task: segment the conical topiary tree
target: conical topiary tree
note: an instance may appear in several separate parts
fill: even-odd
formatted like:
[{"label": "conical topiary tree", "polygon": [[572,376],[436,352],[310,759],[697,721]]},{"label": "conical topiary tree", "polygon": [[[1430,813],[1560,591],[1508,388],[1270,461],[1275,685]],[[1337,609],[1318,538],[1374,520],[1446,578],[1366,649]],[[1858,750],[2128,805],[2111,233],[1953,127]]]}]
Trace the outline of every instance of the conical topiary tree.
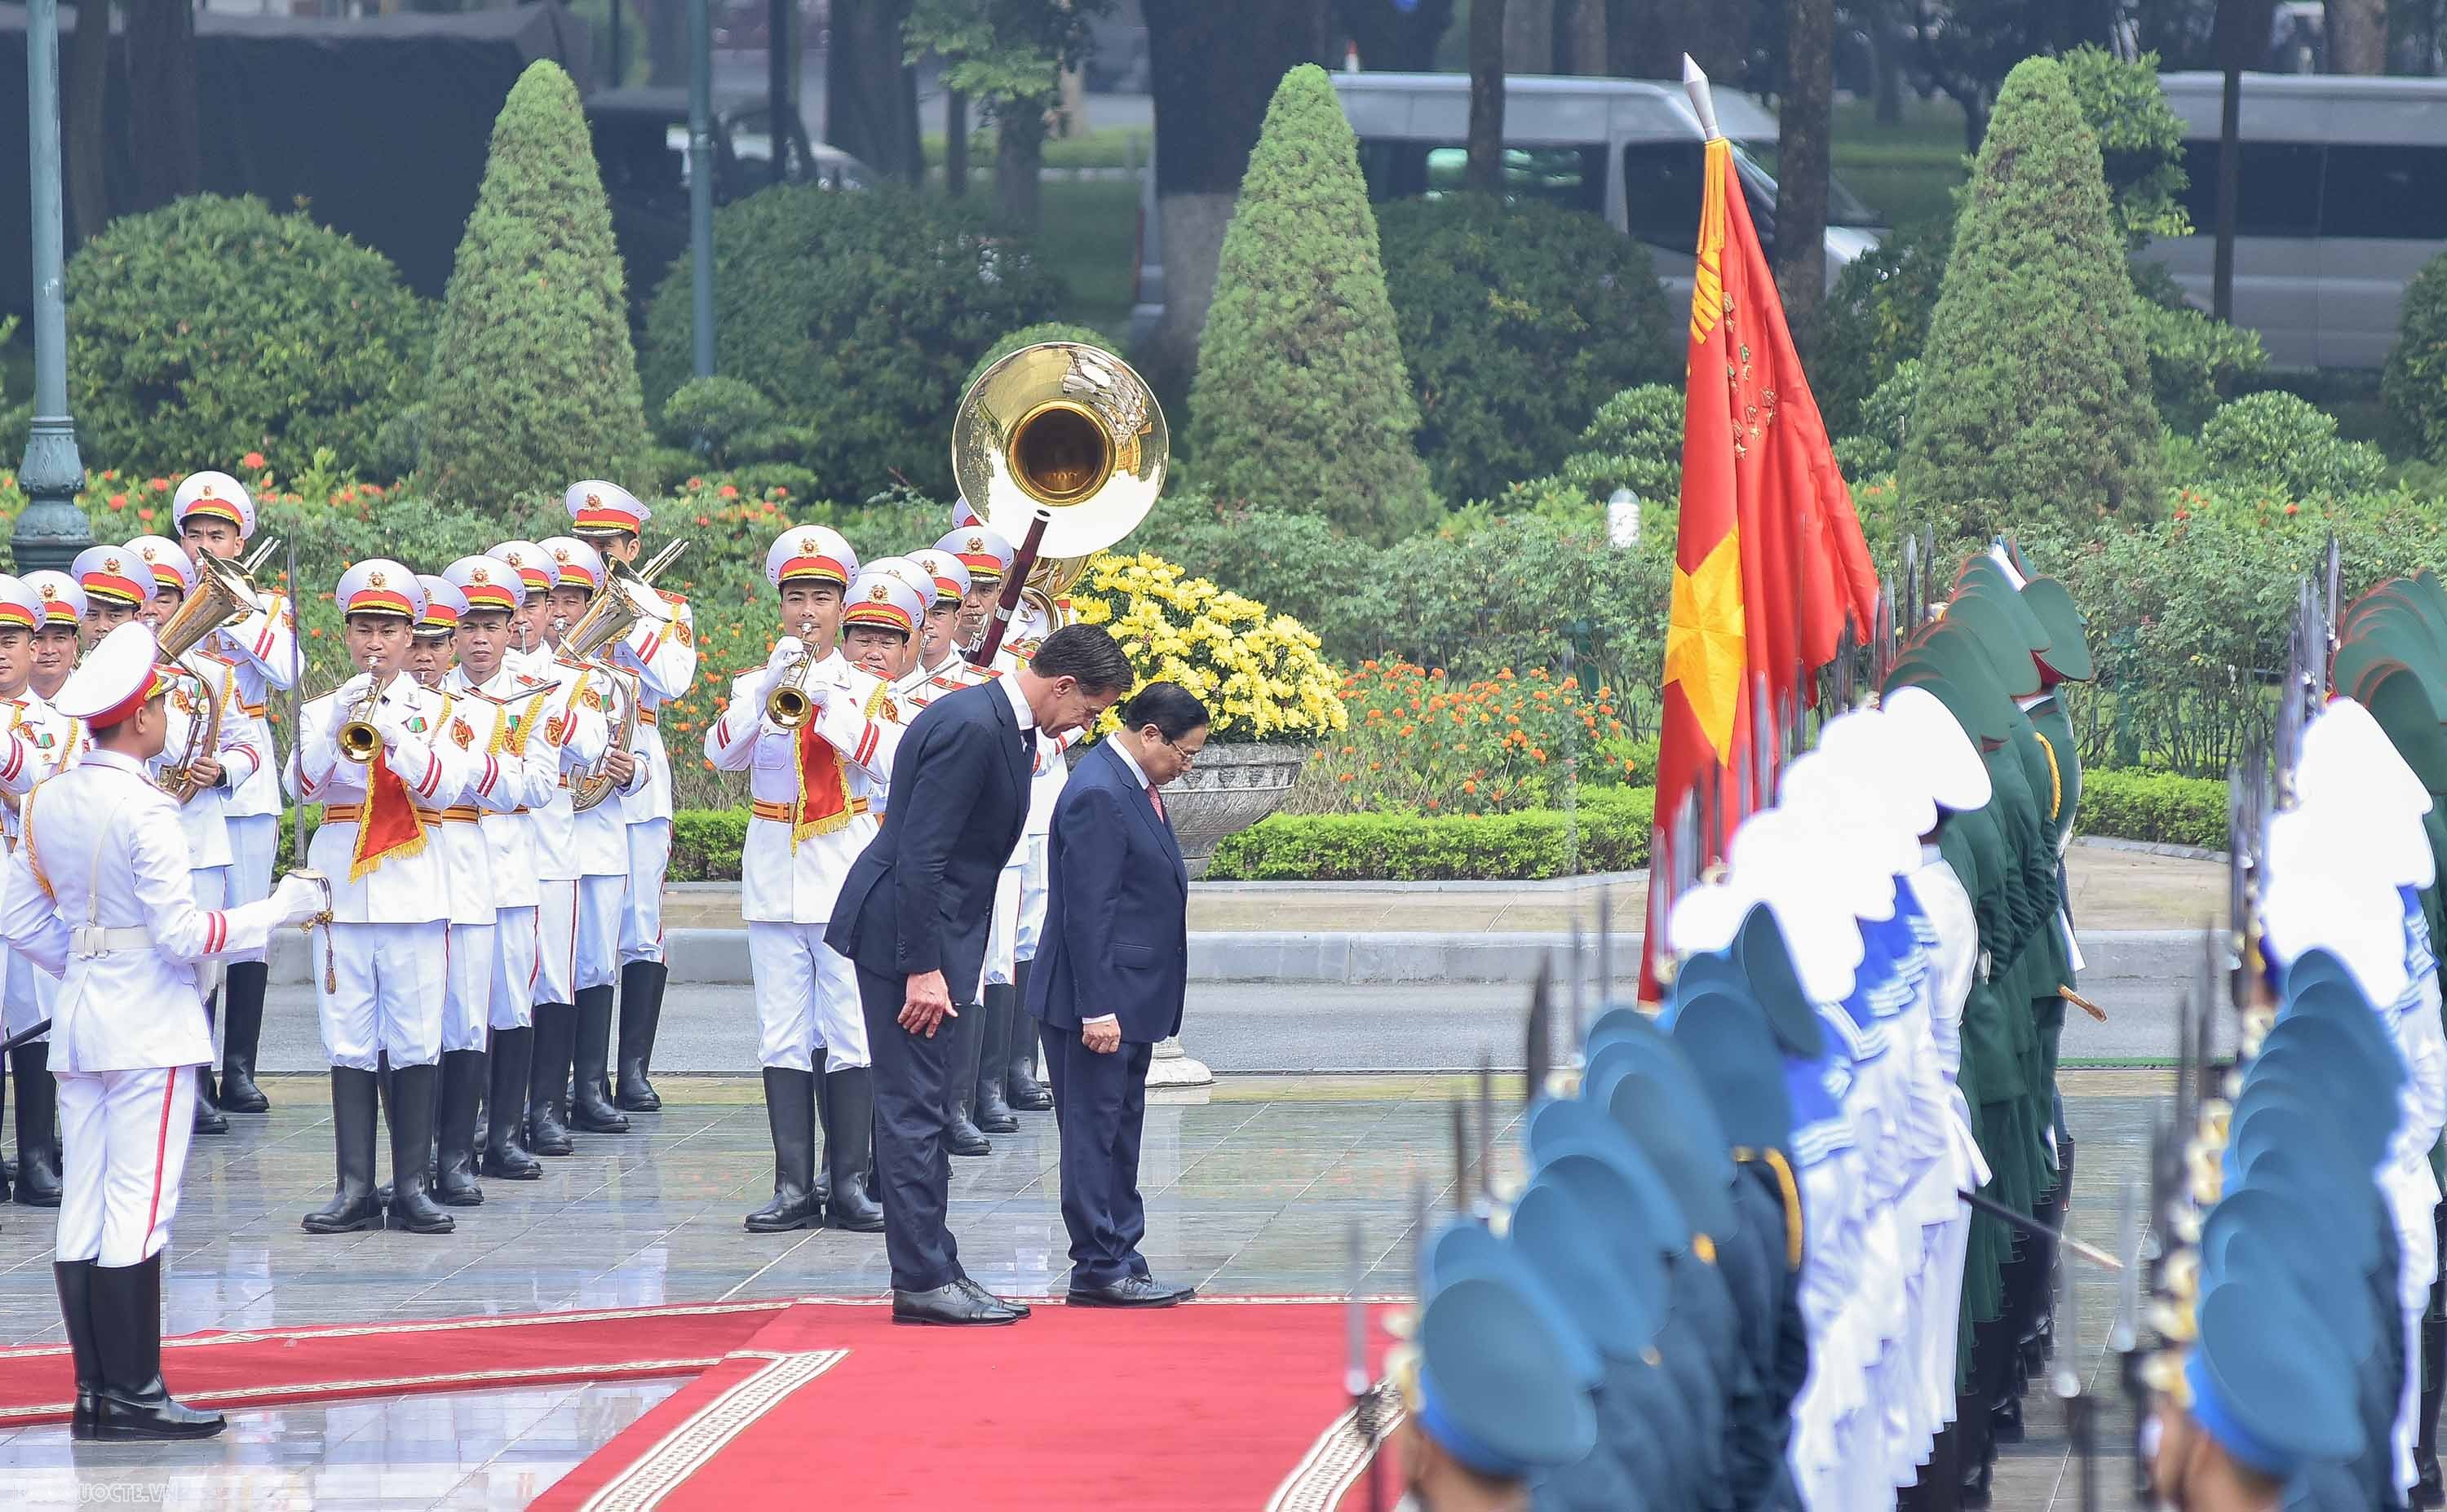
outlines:
[{"label": "conical topiary tree", "polygon": [[486,173],[459,247],[440,320],[427,388],[422,473],[428,497],[445,504],[471,507],[526,490],[557,490],[581,476],[623,478],[644,463],[647,432],[618,257],[606,201],[576,87],[560,66],[541,60],[529,66],[508,95],[493,129]]},{"label": "conical topiary tree", "polygon": [[1303,65],[1286,73],[1272,101],[1224,238],[1190,398],[1188,449],[1196,479],[1218,498],[1263,508],[1324,515],[1353,534],[1384,544],[1433,520],[1438,508],[1412,438],[1418,425],[1379,255],[1376,227],[1357,165],[1356,140],[1324,70]]},{"label": "conical topiary tree", "polygon": [[1906,503],[1961,538],[2043,520],[2086,539],[2107,514],[2149,515],[2159,506],[2159,425],[2123,247],[2110,207],[2099,150],[2057,60],[2033,56],[2008,74],[1963,198],[1934,314],[1898,475]]}]

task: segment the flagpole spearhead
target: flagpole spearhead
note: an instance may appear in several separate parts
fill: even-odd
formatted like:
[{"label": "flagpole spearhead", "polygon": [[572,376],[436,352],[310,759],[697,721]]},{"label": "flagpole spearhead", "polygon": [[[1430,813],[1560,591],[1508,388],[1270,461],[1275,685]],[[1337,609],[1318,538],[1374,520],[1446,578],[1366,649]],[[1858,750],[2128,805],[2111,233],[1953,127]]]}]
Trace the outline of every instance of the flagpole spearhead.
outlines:
[{"label": "flagpole spearhead", "polygon": [[1682,61],[1682,82],[1707,140],[1713,141],[1723,137],[1714,107],[1710,82],[1694,59],[1686,53]]}]

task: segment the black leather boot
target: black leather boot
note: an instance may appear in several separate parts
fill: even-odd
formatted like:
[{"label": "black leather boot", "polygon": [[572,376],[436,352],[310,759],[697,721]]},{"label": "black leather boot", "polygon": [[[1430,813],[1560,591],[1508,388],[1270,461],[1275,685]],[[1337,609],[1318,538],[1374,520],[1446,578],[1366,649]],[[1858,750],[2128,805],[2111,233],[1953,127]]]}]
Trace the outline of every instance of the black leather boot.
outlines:
[{"label": "black leather boot", "polygon": [[[6,1202],[10,1197],[12,1184],[18,1174],[17,1162],[11,1158],[0,1158],[0,1202]],[[7,1109],[9,1076],[4,1068],[0,1068],[0,1123],[4,1123]]]},{"label": "black leather boot", "polygon": [[72,1440],[93,1438],[102,1379],[91,1308],[93,1259],[54,1263],[55,1284],[73,1361],[76,1386],[71,1425]]},{"label": "black leather boot", "polygon": [[630,1129],[628,1119],[610,1103],[608,1077],[615,989],[608,985],[578,991],[573,1055],[569,1126],[573,1131],[594,1133],[624,1133]]},{"label": "black leather boot", "polygon": [[488,1178],[518,1181],[539,1181],[543,1173],[541,1163],[522,1146],[522,1132],[534,1050],[534,1030],[530,1028],[492,1031],[488,1068],[485,1143],[480,1162],[481,1174]]},{"label": "black leather boot", "polygon": [[377,1078],[375,1072],[336,1066],[330,1068],[338,1181],[332,1200],[303,1218],[302,1226],[310,1233],[324,1234],[353,1232],[383,1227],[383,1210],[375,1200],[373,1178],[377,1115]]},{"label": "black leather boot", "polygon": [[1033,959],[1015,962],[1012,1001],[1013,1014],[1007,1049],[1006,1102],[1014,1111],[1049,1111],[1054,1106],[1051,1091],[1035,1075],[1038,1043],[1038,1022],[1027,1011],[1027,995],[1033,972]]},{"label": "black leather boot", "polygon": [[1013,989],[1008,986],[987,986],[982,994],[978,1068],[972,1099],[975,1125],[985,1135],[1017,1133],[1018,1122],[1006,1101],[1004,1087],[1013,1032]]},{"label": "black leather boot", "polygon": [[225,968],[222,1068],[218,1102],[223,1113],[260,1113],[268,1110],[268,1100],[256,1082],[256,1067],[268,977],[268,965],[263,962],[234,962]]},{"label": "black leather boot", "polygon": [[870,1194],[868,1182],[872,1162],[873,1087],[871,1069],[854,1067],[826,1074],[826,1161],[832,1196],[828,1206],[827,1226],[855,1232],[879,1233],[884,1229],[883,1210]]},{"label": "black leather boot", "polygon": [[828,1208],[831,1195],[830,1173],[826,1150],[829,1139],[830,1118],[828,1107],[828,1051],[819,1045],[812,1053],[812,1075],[814,1080],[815,1125],[819,1136],[826,1143],[819,1147],[812,1174],[812,1189],[819,1204]]},{"label": "black leather boot", "polygon": [[390,1125],[392,1160],[392,1192],[389,1211],[389,1225],[418,1234],[447,1234],[455,1229],[455,1219],[429,1196],[427,1188],[428,1165],[434,1136],[435,1083],[439,1073],[436,1066],[393,1066],[385,1111]]},{"label": "black leather boot", "polygon": [[219,1135],[228,1133],[229,1124],[215,1101],[215,1088],[211,1067],[200,1066],[193,1068],[196,1090],[192,1121],[193,1133],[197,1135]]},{"label": "black leather boot", "polygon": [[22,1046],[9,1053],[17,1085],[16,1131],[19,1152],[19,1167],[12,1199],[20,1205],[54,1209],[61,1204],[60,1151],[57,1125],[57,1084],[48,1069],[48,1041]]},{"label": "black leather boot", "polygon": [[662,1101],[647,1078],[668,977],[668,967],[660,962],[640,961],[627,963],[622,969],[619,994],[619,1036],[616,1107],[631,1111],[658,1111]]},{"label": "black leather boot", "polygon": [[745,1227],[752,1233],[776,1233],[819,1226],[824,1213],[813,1193],[815,1078],[813,1072],[768,1066],[762,1073],[775,1160],[775,1179],[773,1200],[746,1217]]},{"label": "black leather boot", "polygon": [[971,1120],[980,1059],[983,1011],[981,1004],[959,1005],[957,1017],[946,1019],[938,1033],[948,1033],[954,1042],[948,1049],[947,1119],[942,1142],[951,1155],[969,1157],[989,1155],[992,1143]]},{"label": "black leather boot", "polygon": [[221,1414],[185,1408],[170,1395],[161,1377],[161,1256],[157,1254],[135,1266],[92,1268],[91,1305],[101,1389],[97,1394],[94,1438],[104,1441],[202,1438],[219,1433],[226,1425]]},{"label": "black leather boot", "polygon": [[566,1120],[566,1101],[571,1073],[576,1028],[576,1009],[568,1004],[539,1004],[533,1010],[534,1034],[527,1110],[527,1148],[538,1156],[567,1156],[575,1151]]},{"label": "black leather boot", "polygon": [[484,1199],[476,1173],[477,1107],[487,1085],[488,1069],[485,1053],[478,1050],[445,1051],[440,1069],[440,1089],[433,1194],[435,1200],[449,1206],[479,1206]]}]

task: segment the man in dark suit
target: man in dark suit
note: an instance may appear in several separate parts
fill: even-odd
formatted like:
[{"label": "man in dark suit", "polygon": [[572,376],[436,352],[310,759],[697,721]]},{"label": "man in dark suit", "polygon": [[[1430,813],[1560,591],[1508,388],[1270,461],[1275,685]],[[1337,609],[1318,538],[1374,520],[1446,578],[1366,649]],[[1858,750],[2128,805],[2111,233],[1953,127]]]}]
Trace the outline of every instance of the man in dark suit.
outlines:
[{"label": "man in dark suit", "polygon": [[1156,681],[1135,694],[1122,711],[1122,728],[1081,759],[1054,809],[1051,829],[1048,912],[1027,1010],[1045,1025],[1044,1040],[1060,1130],[1062,1206],[1073,1264],[1067,1300],[1072,1305],[1136,1308],[1172,1306],[1195,1289],[1154,1280],[1137,1248],[1145,1233],[1145,1209],[1136,1183],[1152,1046],[1181,1028],[1186,977],[1186,869],[1158,790],[1187,769],[1208,736],[1209,713],[1201,700],[1178,684]]},{"label": "man in dark suit", "polygon": [[897,1322],[999,1325],[1026,1316],[1026,1308],[998,1299],[965,1276],[944,1219],[950,1160],[942,1140],[951,1106],[948,1036],[937,1034],[958,1002],[977,1002],[996,881],[1022,833],[1030,798],[1036,732],[1055,737],[1093,723],[1135,680],[1128,657],[1102,628],[1072,625],[1045,639],[1032,662],[931,703],[907,729],[895,758],[884,823],[848,873],[825,934],[826,943],[855,963],[873,1062],[877,1195],[883,1208]]}]

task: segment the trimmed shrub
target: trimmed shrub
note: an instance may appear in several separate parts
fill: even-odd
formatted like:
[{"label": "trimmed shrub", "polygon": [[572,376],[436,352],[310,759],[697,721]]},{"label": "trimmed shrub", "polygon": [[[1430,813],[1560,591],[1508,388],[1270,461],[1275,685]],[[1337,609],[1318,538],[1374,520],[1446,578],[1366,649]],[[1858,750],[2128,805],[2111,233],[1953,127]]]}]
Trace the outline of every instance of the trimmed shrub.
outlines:
[{"label": "trimmed shrub", "polygon": [[429,311],[403,286],[389,260],[298,214],[276,215],[260,199],[193,196],[146,213],[120,217],[67,263],[70,394],[83,448],[134,472],[178,475],[205,465],[234,470],[249,452],[260,452],[283,474],[307,468],[317,449],[329,449],[347,472],[374,473],[377,432],[412,392],[402,375],[421,373],[431,331]]},{"label": "trimmed shrub", "polygon": [[1679,383],[1683,362],[1647,247],[1609,227],[1602,217],[1540,201],[1467,194],[1395,201],[1377,211],[1385,276],[1421,422],[1416,442],[1440,493],[1451,500],[1491,497],[1510,481],[1554,471],[1603,402],[1635,385]]},{"label": "trimmed shrub", "polygon": [[2220,321],[2189,304],[2164,264],[2136,261],[2129,265],[2136,287],[2135,318],[2150,367],[2153,397],[2160,418],[2171,430],[2185,434],[2197,431],[2240,379],[2260,370],[2266,359],[2258,332]]},{"label": "trimmed shrub", "polygon": [[2159,80],[2160,56],[2152,50],[2127,60],[2093,44],[2068,51],[2059,61],[2078,108],[2097,140],[2116,228],[2129,248],[2137,249],[2153,237],[2185,236],[2192,229],[2180,198],[2190,180],[2183,163],[2184,123],[2169,105]]},{"label": "trimmed shrub", "polygon": [[668,879],[673,882],[737,879],[749,816],[748,809],[742,808],[678,808],[673,812]]},{"label": "trimmed shrub", "polygon": [[664,445],[701,457],[714,468],[726,468],[751,450],[763,454],[756,443],[767,440],[775,428],[779,411],[761,390],[741,379],[718,375],[692,379],[675,389],[660,407],[659,434]]},{"label": "trimmed shrub", "polygon": [[[950,420],[972,365],[999,336],[1047,317],[1060,294],[1059,280],[1037,265],[1025,242],[995,236],[978,210],[889,184],[845,194],[808,184],[770,187],[716,211],[713,223],[718,369],[756,385],[805,440],[794,460],[812,471],[825,498],[858,501],[901,480],[938,498],[950,497]],[[692,289],[686,266],[676,266],[656,290],[647,318],[642,368],[648,399],[659,405],[692,377]]]},{"label": "trimmed shrub", "polygon": [[1891,472],[1897,464],[1912,410],[1918,400],[1923,368],[1917,357],[1902,362],[1859,407],[1859,430],[1839,440],[1834,446],[1838,463],[1846,478],[1857,482],[1872,475]]},{"label": "trimmed shrub", "polygon": [[2112,218],[2097,148],[2055,59],[2034,56],[2018,65],[2007,79],[1969,182],[1924,358],[1944,382],[1923,385],[1900,463],[1901,487],[1914,504],[1934,514],[1948,539],[1974,539],[2039,519],[2077,538],[2093,533],[2104,516],[2148,516],[2157,507],[2159,431],[2145,352],[2132,317],[2135,294]]},{"label": "trimmed shrub", "polygon": [[1300,621],[1319,637],[1325,656],[1342,666],[1356,663],[1368,628],[1381,615],[1375,579],[1376,548],[1336,534],[1329,523],[1317,516],[1218,506],[1202,498],[1167,497],[1123,547],[1149,551],[1179,564],[1186,575],[1211,580]]},{"label": "trimmed shrub", "polygon": [[2077,824],[2079,833],[2125,840],[2224,850],[2229,838],[2228,784],[2219,780],[2185,777],[2162,770],[2084,769]]},{"label": "trimmed shrub", "polygon": [[1680,388],[1660,382],[1624,389],[1603,403],[1556,473],[1560,480],[1602,503],[1619,487],[1628,487],[1643,501],[1679,501],[1685,400]]},{"label": "trimmed shrub", "polygon": [[2289,501],[2366,492],[2376,487],[2387,465],[2384,454],[2374,445],[2339,439],[2337,419],[2292,393],[2271,390],[2248,395],[2223,406],[2201,431],[2197,453],[2208,479],[2248,489],[2259,489]]},{"label": "trimmed shrub", "polygon": [[1277,814],[1222,841],[1205,875],[1215,880],[1338,880],[1528,879],[1634,869],[1646,864],[1654,816],[1651,788],[1591,788],[1582,791],[1574,815],[1551,808],[1479,816],[1426,817],[1405,813],[1292,816]]},{"label": "trimmed shrub", "polygon": [[2406,293],[2400,318],[2400,337],[2386,363],[2381,393],[2392,419],[2429,460],[2447,466],[2447,253],[2428,260]]},{"label": "trimmed shrub", "polygon": [[972,366],[960,387],[963,394],[989,367],[1013,352],[1033,345],[1053,342],[1083,343],[1119,353],[1123,344],[1104,332],[1086,326],[1058,321],[1042,321],[1014,331],[995,342]]},{"label": "trimmed shrub", "polygon": [[1952,224],[1940,220],[1900,229],[1844,268],[1822,307],[1809,370],[1812,389],[1831,435],[1849,436],[1862,429],[1861,406],[1902,363],[1917,357],[1923,350],[1952,243]]},{"label": "trimmed shrub", "polygon": [[619,263],[606,200],[576,87],[558,65],[539,60],[515,84],[495,123],[484,178],[459,249],[445,300],[427,398],[422,489],[434,502],[460,509],[489,505],[519,492],[557,490],[581,476],[622,478],[643,465],[648,440]]},{"label": "trimmed shrub", "polygon": [[1419,425],[1379,257],[1377,231],[1357,164],[1356,139],[1324,70],[1305,64],[1286,73],[1271,103],[1224,241],[1190,397],[1189,451],[1199,482],[1221,501],[1249,507],[1319,515],[1353,535],[1381,544],[1404,537],[1434,518],[1438,507],[1412,439]]}]

